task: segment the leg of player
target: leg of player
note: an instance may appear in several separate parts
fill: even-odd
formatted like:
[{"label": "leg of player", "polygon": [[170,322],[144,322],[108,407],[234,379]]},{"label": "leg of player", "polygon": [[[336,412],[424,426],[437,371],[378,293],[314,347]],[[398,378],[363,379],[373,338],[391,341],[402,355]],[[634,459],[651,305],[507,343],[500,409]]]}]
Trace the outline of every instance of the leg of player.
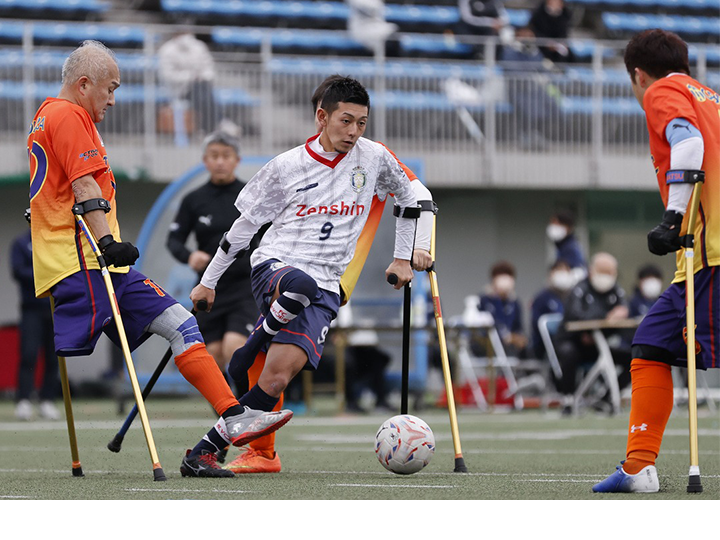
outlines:
[{"label": "leg of player", "polygon": [[[175,362],[182,375],[206,398],[221,417],[224,428],[230,433],[227,442],[239,445],[279,428],[293,416],[291,411],[270,414],[242,406],[234,396],[212,356],[207,352],[195,318],[179,304],[175,304],[166,310],[147,327],[147,331],[163,336],[169,341],[175,355]],[[212,456],[199,453],[195,454],[188,452],[185,457],[181,469],[182,476],[231,476],[230,472],[221,470],[214,461],[217,449],[213,449]]]},{"label": "leg of player", "polygon": [[[252,442],[230,463],[224,467],[236,474],[255,473],[275,473],[280,472],[282,467],[280,458],[275,448],[275,433],[259,438]],[[266,354],[262,351],[257,357],[255,362],[248,372],[248,381],[250,388],[256,384],[265,366]],[[272,410],[276,411],[282,409],[285,395],[281,394],[278,402]]]},{"label": "leg of player", "polygon": [[663,434],[673,406],[673,384],[670,366],[664,363],[636,358],[632,362],[631,372],[632,380],[632,395],[626,458],[613,474],[593,487],[594,492],[658,492],[659,484],[655,462],[659,453]]},{"label": "leg of player", "polygon": [[276,291],[267,314],[256,326],[244,346],[236,351],[231,359],[228,372],[233,379],[241,379],[253,363],[258,352],[283,328],[300,314],[312,301],[318,293],[318,288],[315,280],[302,271],[293,268],[283,275],[276,286]]},{"label": "leg of player", "polygon": [[[275,409],[283,392],[289,383],[308,361],[307,353],[299,347],[291,344],[277,343],[271,345],[267,355],[264,367],[258,381],[245,395],[240,398],[240,404],[246,407],[246,410],[265,411],[267,415],[277,414],[279,424],[276,429],[268,430],[260,435],[268,435],[287,422],[283,415],[287,412],[292,415],[291,411],[270,412]],[[215,454],[231,442],[238,447],[248,441],[239,444],[235,441],[231,441],[231,427],[226,425],[226,419],[221,417],[218,422],[188,454],[190,459],[200,456]]]}]

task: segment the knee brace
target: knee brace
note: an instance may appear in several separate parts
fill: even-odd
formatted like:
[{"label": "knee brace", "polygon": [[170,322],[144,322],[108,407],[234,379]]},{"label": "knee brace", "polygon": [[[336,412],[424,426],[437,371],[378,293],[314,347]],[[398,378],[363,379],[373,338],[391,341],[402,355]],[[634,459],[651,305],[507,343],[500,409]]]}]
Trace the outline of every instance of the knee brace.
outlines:
[{"label": "knee brace", "polygon": [[262,325],[268,333],[274,335],[285,325],[294,319],[304,308],[308,307],[318,292],[318,286],[314,279],[300,270],[295,269],[282,276],[279,287],[280,296],[270,307],[269,313]]},{"label": "knee brace", "polygon": [[204,343],[204,340],[199,330],[196,318],[179,304],[175,304],[165,310],[148,325],[145,330],[163,337],[169,341],[174,356],[178,356],[197,343]]}]

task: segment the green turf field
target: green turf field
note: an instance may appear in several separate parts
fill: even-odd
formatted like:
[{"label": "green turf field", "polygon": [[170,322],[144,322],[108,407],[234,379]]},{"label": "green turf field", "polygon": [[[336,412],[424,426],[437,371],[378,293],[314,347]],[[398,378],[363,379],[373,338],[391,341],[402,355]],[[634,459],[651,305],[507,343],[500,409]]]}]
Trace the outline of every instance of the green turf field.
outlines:
[{"label": "green turf field", "polygon": [[374,433],[387,415],[333,415],[331,402],[320,412],[297,416],[278,433],[278,448],[284,465],[282,473],[269,475],[244,475],[228,479],[183,479],[178,471],[182,454],[206,432],[214,420],[208,405],[197,399],[149,399],[147,407],[160,459],[169,481],[153,482],[148,451],[138,417],[118,455],[105,448],[123,422],[111,400],[75,400],[74,405],[81,460],[86,477],[72,478],[66,422],[14,422],[12,402],[0,402],[0,500],[22,499],[85,500],[157,499],[358,500],[480,500],[687,499],[717,500],[720,493],[720,418],[701,406],[699,423],[700,457],[704,494],[687,495],[688,445],[686,410],[676,410],[670,420],[658,465],[661,493],[649,495],[594,495],[590,486],[612,472],[624,453],[627,412],[611,418],[593,413],[574,418],[561,418],[556,410],[487,414],[469,408],[458,411],[463,453],[470,473],[453,473],[453,447],[446,410],[428,409],[416,414],[428,422],[435,434],[437,449],[430,466],[413,476],[397,476],[382,469],[373,452]]}]

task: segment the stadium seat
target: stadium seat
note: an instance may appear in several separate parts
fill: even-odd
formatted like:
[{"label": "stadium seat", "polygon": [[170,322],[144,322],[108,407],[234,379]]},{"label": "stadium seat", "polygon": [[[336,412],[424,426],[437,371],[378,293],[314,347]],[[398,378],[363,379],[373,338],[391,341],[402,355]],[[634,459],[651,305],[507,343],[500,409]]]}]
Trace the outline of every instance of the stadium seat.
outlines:
[{"label": "stadium seat", "polygon": [[[385,66],[385,75],[389,78],[434,78],[438,79],[459,78],[469,80],[485,80],[488,75],[488,69],[483,65],[472,62],[463,63],[454,62],[426,61],[422,62],[409,60],[389,60]],[[375,76],[377,69],[377,64],[372,60],[341,59],[311,59],[275,56],[268,64],[268,68],[272,73],[293,74],[310,74],[324,76],[336,73],[351,73],[355,76]]]},{"label": "stadium seat", "polygon": [[[33,39],[40,43],[77,45],[87,39],[99,40],[109,46],[141,46],[145,39],[145,29],[141,26],[122,25],[112,24],[93,24],[70,22],[51,23],[47,22],[32,23]],[[22,43],[25,24],[16,22],[1,21],[0,26],[0,40],[6,43]]]},{"label": "stadium seat", "polygon": [[322,51],[326,54],[339,53],[367,53],[366,47],[355,41],[344,32],[303,30],[295,30],[287,29],[274,31],[262,28],[217,27],[212,30],[211,37],[213,43],[223,46],[259,49],[264,39],[269,39],[273,49],[295,51],[300,50],[312,52],[317,51]]},{"label": "stadium seat", "polygon": [[703,37],[720,37],[720,17],[696,17],[647,14],[630,14],[613,12],[609,13],[602,13],[602,23],[611,35],[620,35],[628,33],[634,33],[653,28],[661,28],[678,33],[682,36]]},{"label": "stadium seat", "polygon": [[[635,98],[602,98],[602,116],[609,116],[624,117],[635,116],[640,116],[644,114],[642,109],[639,105]],[[590,97],[565,96],[561,102],[561,108],[564,113],[576,115],[592,115],[594,112],[594,100]]]},{"label": "stadium seat", "polygon": [[0,0],[0,16],[41,16],[44,18],[61,16],[98,15],[107,12],[110,7],[108,2],[97,0]]}]

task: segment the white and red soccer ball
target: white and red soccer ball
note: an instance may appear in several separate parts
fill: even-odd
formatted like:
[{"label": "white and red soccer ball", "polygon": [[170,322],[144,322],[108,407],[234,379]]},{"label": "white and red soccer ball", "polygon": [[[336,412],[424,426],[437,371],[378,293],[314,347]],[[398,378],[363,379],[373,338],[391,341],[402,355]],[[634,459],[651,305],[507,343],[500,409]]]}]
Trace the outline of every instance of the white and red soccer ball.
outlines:
[{"label": "white and red soccer ball", "polygon": [[429,426],[421,419],[408,414],[395,416],[385,421],[380,427],[375,438],[375,452],[380,463],[388,470],[397,474],[412,474],[421,470],[430,462],[435,450],[435,441],[433,433]]}]

